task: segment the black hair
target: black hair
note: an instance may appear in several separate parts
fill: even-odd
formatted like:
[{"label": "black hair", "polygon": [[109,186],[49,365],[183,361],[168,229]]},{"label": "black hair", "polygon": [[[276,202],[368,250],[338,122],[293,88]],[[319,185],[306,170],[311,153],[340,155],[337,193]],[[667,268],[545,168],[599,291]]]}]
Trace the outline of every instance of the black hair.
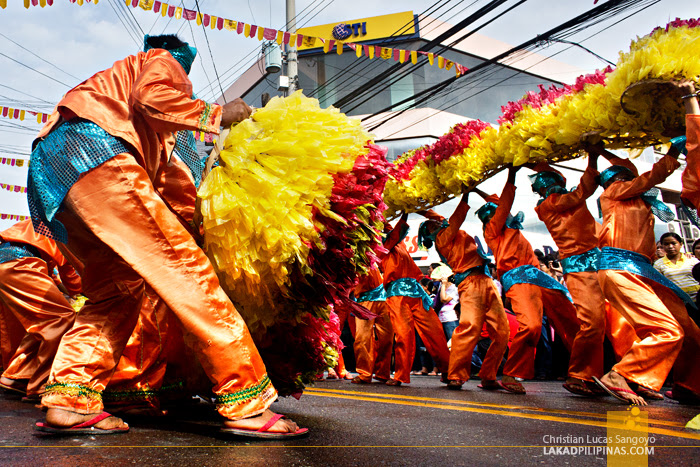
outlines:
[{"label": "black hair", "polygon": [[173,34],[166,34],[168,35],[149,36],[146,40],[147,44],[154,48],[158,48],[168,50],[172,50],[177,49],[188,44],[182,41],[177,35]]},{"label": "black hair", "polygon": [[537,249],[535,249],[534,252],[535,256],[540,260],[543,260],[545,256],[543,252],[541,250]]},{"label": "black hair", "polygon": [[678,243],[683,244],[683,241],[681,237],[676,233],[672,232],[669,232],[662,234],[659,240],[659,242],[663,243],[663,240],[670,237],[675,239]]},{"label": "black hair", "polygon": [[432,281],[430,279],[426,278],[422,278],[420,281],[421,285],[426,287],[431,284]]},{"label": "black hair", "polygon": [[442,265],[439,263],[431,263],[430,266],[432,269],[435,269]]},{"label": "black hair", "polygon": [[694,254],[695,249],[698,244],[700,244],[700,238],[699,238],[695,240],[692,246],[692,251],[690,252]]}]

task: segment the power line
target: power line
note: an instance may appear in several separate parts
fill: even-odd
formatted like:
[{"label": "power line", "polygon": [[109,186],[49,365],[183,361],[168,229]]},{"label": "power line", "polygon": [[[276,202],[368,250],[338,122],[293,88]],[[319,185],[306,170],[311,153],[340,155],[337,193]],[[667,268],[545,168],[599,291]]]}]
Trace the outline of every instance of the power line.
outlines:
[{"label": "power line", "polygon": [[59,80],[40,71],[15,59],[1,52],[0,51],[0,55],[10,60],[31,70],[49,79],[69,88],[73,87]]},{"label": "power line", "polygon": [[[462,41],[466,39],[491,23],[526,2],[528,0],[521,0],[498,15],[476,28],[466,33],[446,46],[441,45],[436,53],[440,54]],[[367,102],[384,90],[390,87],[395,83],[412,72],[411,67],[405,67],[401,74],[352,107],[343,111],[350,112],[356,109],[361,105]],[[469,18],[474,17],[472,22],[484,16],[500,5],[494,5],[493,8],[489,8],[488,11],[479,10]],[[423,57],[421,63],[423,67],[429,59]],[[440,37],[438,43],[443,42]],[[428,48],[429,44],[423,47]],[[465,28],[459,28],[460,30]]]},{"label": "power line", "polygon": [[[225,101],[224,91],[221,85],[221,81],[219,77],[215,62],[211,48],[206,30],[202,22],[202,27],[204,35],[212,62],[213,67],[219,87],[221,91],[222,99]],[[201,14],[198,0],[194,0],[199,14]]]},{"label": "power line", "polygon": [[59,67],[52,63],[44,59],[35,53],[18,43],[1,33],[0,32],[0,36],[4,37],[7,40],[41,60],[51,66],[65,74],[79,81],[81,79],[65,71]]},{"label": "power line", "polygon": [[[608,14],[612,17],[640,2],[636,0],[610,0],[582,14],[551,29],[545,33],[529,40],[471,68],[461,75],[461,79],[486,67],[491,66],[516,53],[528,50],[540,43],[553,37],[571,35],[572,31],[579,31],[582,25],[601,18]],[[378,111],[364,118],[363,121],[413,100],[413,102],[404,109],[393,114],[371,128],[371,132],[385,123],[399,116],[409,108],[413,108],[425,102],[459,78],[452,77],[412,96]],[[647,0],[647,2],[658,3],[659,0]]]}]

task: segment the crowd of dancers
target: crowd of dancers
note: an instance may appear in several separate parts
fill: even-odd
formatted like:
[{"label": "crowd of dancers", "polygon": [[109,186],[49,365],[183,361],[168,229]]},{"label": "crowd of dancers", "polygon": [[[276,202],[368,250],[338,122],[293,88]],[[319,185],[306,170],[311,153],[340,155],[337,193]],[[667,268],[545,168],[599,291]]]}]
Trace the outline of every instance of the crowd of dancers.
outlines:
[{"label": "crowd of dancers", "polygon": [[[243,319],[226,296],[208,259],[200,247],[200,231],[194,222],[196,188],[203,167],[192,145],[192,130],[213,132],[249,117],[252,109],[239,99],[220,107],[195,98],[187,75],[197,51],[174,36],[146,36],[144,51],[121,60],[67,92],[34,143],[28,178],[28,197],[32,218],[0,233],[0,346],[3,370],[0,386],[46,408],[46,418],[35,427],[48,433],[93,434],[124,433],[130,428],[123,420],[105,411],[105,406],[159,415],[165,400],[182,398],[183,380],[214,382],[208,390],[223,418],[222,432],[252,437],[283,438],[307,435],[308,430],[268,409],[277,395]],[[688,151],[681,198],[690,209],[700,206],[700,110],[694,84],[682,81],[675,86],[687,109],[687,143],[682,137],[649,172],[639,175],[633,164],[606,151],[602,145],[588,144],[589,165],[577,189],[567,190],[563,175],[544,163],[532,167],[532,189],[543,197],[536,210],[559,248],[566,285],[543,273],[517,217],[511,215],[518,167],[511,167],[501,196],[467,188],[449,220],[427,210],[419,234],[421,244],[435,249],[453,272],[459,295],[460,317],[448,350],[446,335],[419,280],[424,276],[403,245],[407,229],[406,214],[392,227],[386,222],[382,265],[360,278],[354,298],[377,316],[372,320],[356,320],[356,383],[370,383],[374,379],[396,387],[410,382],[417,331],[449,389],[460,389],[470,378],[471,355],[485,324],[491,343],[480,370],[481,389],[526,394],[522,381],[534,377],[534,359],[544,311],[571,353],[565,389],[590,398],[606,392],[626,402],[640,404],[663,397],[658,393],[673,368],[673,385],[667,396],[686,404],[700,402],[699,330],[685,309],[696,305],[686,294],[652,267],[650,260],[655,254],[654,215],[663,215],[665,206],[647,192],[677,169],[679,149]],[[460,228],[468,212],[471,191],[485,200],[476,213],[483,224],[483,237],[494,255],[496,271],[518,323],[501,379],[496,375],[509,342],[509,326],[501,297],[491,278],[488,260],[470,235]],[[603,342],[607,334],[620,359],[610,372],[603,374]],[[602,226],[596,223],[585,202],[601,184]],[[67,298],[80,293],[89,298],[78,314]],[[612,166],[598,173],[598,156],[608,159]]]}]

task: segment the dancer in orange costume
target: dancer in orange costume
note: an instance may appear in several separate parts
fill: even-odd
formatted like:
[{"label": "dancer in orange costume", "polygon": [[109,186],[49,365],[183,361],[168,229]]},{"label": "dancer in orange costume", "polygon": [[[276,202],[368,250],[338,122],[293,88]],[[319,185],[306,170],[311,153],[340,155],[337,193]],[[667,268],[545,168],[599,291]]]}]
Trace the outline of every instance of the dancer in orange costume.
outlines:
[{"label": "dancer in orange costume", "polygon": [[[80,292],[80,277],[59,251],[54,241],[36,233],[30,220],[20,222],[0,233],[0,312],[5,320],[22,339],[10,360],[0,380],[0,386],[26,394],[30,400],[37,400],[48,378],[52,363],[62,337],[72,326],[76,315],[59,286],[72,296]],[[61,281],[51,278],[54,267],[58,269]]]},{"label": "dancer in orange costume", "polygon": [[581,325],[572,345],[567,378],[564,387],[572,393],[585,396],[593,396],[600,392],[591,378],[603,376],[603,346],[605,335],[605,317],[604,298],[597,279],[597,263],[599,254],[596,222],[586,206],[586,200],[594,193],[598,186],[596,180],[598,173],[596,166],[597,156],[593,155],[589,157],[589,164],[577,188],[570,192],[565,189],[566,181],[562,174],[543,162],[532,168],[539,173],[530,177],[533,191],[539,194],[542,199],[535,209],[539,217],[546,225],[559,250],[565,281],[574,301],[577,318]]},{"label": "dancer in orange costume", "polygon": [[675,84],[679,91],[680,97],[684,103],[686,114],[685,118],[686,128],[686,136],[685,147],[687,151],[686,162],[686,167],[682,175],[682,186],[681,199],[690,207],[696,210],[700,208],[700,105],[694,82],[690,80],[685,80]]},{"label": "dancer in orange costume", "polygon": [[42,431],[81,433],[121,433],[129,427],[117,418],[102,414],[101,394],[137,321],[147,282],[177,317],[185,335],[215,386],[218,412],[225,417],[223,431],[247,436],[284,437],[303,435],[308,431],[268,410],[277,395],[244,322],[222,290],[212,266],[191,235],[153,187],[168,164],[176,142],[174,133],[181,130],[219,131],[219,124],[229,125],[248,116],[252,110],[239,99],[220,108],[192,97],[192,86],[187,76],[196,51],[173,36],[146,37],[146,43],[153,48],[118,62],[69,91],[57,106],[57,111],[39,135],[30,164],[28,188],[33,217],[50,228],[85,265],[84,290],[89,299],[72,330],[65,335],[57,354],[43,403],[49,407],[45,422],[36,425]]},{"label": "dancer in orange costume", "polygon": [[432,301],[419,282],[423,275],[402,243],[408,232],[407,216],[405,212],[387,236],[383,244],[390,252],[381,260],[384,274],[384,282],[395,340],[395,375],[386,384],[396,386],[410,382],[410,372],[415,352],[415,331],[418,332],[428,351],[435,361],[437,367],[443,374],[443,381],[446,382],[449,360],[449,353],[445,335],[438,317],[430,308]]},{"label": "dancer in orange costume", "polygon": [[460,228],[469,210],[468,199],[469,192],[465,192],[460,202],[448,222],[432,210],[419,212],[430,220],[423,222],[419,231],[419,243],[428,248],[434,243],[436,249],[444,263],[450,267],[454,273],[454,282],[458,285],[460,302],[460,322],[452,337],[452,343],[448,376],[448,388],[458,390],[469,379],[473,350],[481,336],[481,328],[485,325],[492,342],[483,361],[479,375],[481,379],[480,387],[487,390],[500,388],[497,379],[497,371],[508,345],[509,329],[508,322],[500,296],[488,272],[488,263],[483,252],[478,248],[473,238]]},{"label": "dancer in orange costume", "polygon": [[673,213],[648,190],[665,180],[679,165],[677,160],[678,152],[674,147],[650,171],[638,177],[636,167],[628,160],[620,159],[598,146],[591,146],[591,151],[606,157],[613,165],[601,173],[600,182],[605,189],[600,201],[603,214],[603,228],[599,236],[602,249],[599,268],[599,280],[605,297],[615,309],[621,313],[634,328],[639,339],[607,375],[601,377],[599,385],[616,397],[631,403],[646,405],[643,395],[660,389],[673,366],[674,372],[673,396],[686,401],[700,401],[700,373],[695,362],[700,348],[700,330],[689,317],[684,302],[694,305],[687,295],[653,268],[650,259],[654,257],[655,245],[653,213],[668,221],[674,217]]},{"label": "dancer in orange costume", "polygon": [[360,277],[354,292],[357,302],[378,316],[367,320],[355,319],[356,331],[354,345],[356,368],[358,375],[353,378],[352,382],[357,384],[370,383],[373,376],[376,380],[386,383],[391,377],[391,361],[393,337],[393,331],[390,314],[386,301],[387,298],[382,275],[378,267],[375,267],[366,275]]},{"label": "dancer in orange costume", "polygon": [[520,232],[521,227],[519,219],[512,217],[510,212],[515,196],[515,178],[518,168],[511,167],[501,197],[486,194],[478,189],[474,190],[487,202],[475,212],[484,224],[484,239],[494,253],[498,272],[519,324],[518,332],[513,340],[500,384],[509,392],[524,394],[526,389],[515,378],[531,379],[534,375],[534,362],[536,346],[541,332],[543,307],[549,310],[548,316],[551,320],[555,329],[562,337],[569,350],[580,327],[575,315],[575,309],[567,297],[569,292],[554,279],[539,271],[539,262],[530,244]]}]

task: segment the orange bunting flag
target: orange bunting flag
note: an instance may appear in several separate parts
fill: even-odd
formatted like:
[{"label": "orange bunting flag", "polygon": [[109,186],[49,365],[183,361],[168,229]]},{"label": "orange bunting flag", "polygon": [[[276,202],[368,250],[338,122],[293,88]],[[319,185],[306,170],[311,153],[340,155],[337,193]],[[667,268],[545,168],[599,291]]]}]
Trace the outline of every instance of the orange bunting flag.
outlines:
[{"label": "orange bunting flag", "polygon": [[332,41],[331,40],[327,40],[324,42],[323,49],[324,53],[328,53],[330,50]]},{"label": "orange bunting flag", "polygon": [[211,16],[210,23],[210,29],[215,29],[217,25],[218,19],[219,18],[215,16]]},{"label": "orange bunting flag", "polygon": [[5,9],[7,5],[7,0],[0,0],[0,8]]},{"label": "orange bunting flag", "polygon": [[353,44],[355,50],[356,56],[356,57],[360,58],[363,54],[363,48],[362,46]]},{"label": "orange bunting flag", "polygon": [[404,63],[406,60],[407,51],[405,50],[400,50],[399,57],[399,59],[400,63]]},{"label": "orange bunting flag", "polygon": [[380,57],[383,59],[388,59],[392,57],[393,53],[393,49],[389,48],[386,48],[382,47],[381,50]]},{"label": "orange bunting flag", "polygon": [[444,57],[440,56],[438,56],[438,66],[440,69],[444,68],[445,64],[445,60]]},{"label": "orange bunting flag", "polygon": [[259,41],[262,41],[263,38],[265,33],[265,28],[263,27],[258,27],[257,30],[257,37]]},{"label": "orange bunting flag", "polygon": [[284,32],[282,31],[277,31],[277,34],[276,41],[278,45],[282,45],[283,40],[284,36]]},{"label": "orange bunting flag", "polygon": [[246,37],[250,37],[251,29],[251,25],[249,24],[245,24],[244,27],[244,36]]},{"label": "orange bunting flag", "polygon": [[140,0],[139,5],[143,10],[149,11],[153,9],[153,4],[154,0]]},{"label": "orange bunting flag", "polygon": [[236,30],[237,26],[237,22],[233,20],[225,19],[223,24],[225,29],[230,30]]},{"label": "orange bunting flag", "polygon": [[297,41],[297,34],[290,34],[289,43],[291,47],[294,47]]},{"label": "orange bunting flag", "polygon": [[454,64],[455,63],[447,59],[445,59],[445,70],[449,70]]},{"label": "orange bunting flag", "polygon": [[175,10],[175,18],[178,19],[178,20],[182,18],[183,12],[183,8],[181,7],[176,7]]},{"label": "orange bunting flag", "polygon": [[432,53],[428,53],[429,64],[432,66],[434,63],[434,54]]},{"label": "orange bunting flag", "polygon": [[410,55],[412,64],[417,64],[417,51],[410,51]]},{"label": "orange bunting flag", "polygon": [[344,46],[342,42],[338,42],[336,45],[337,53],[339,55],[341,55],[343,52]]},{"label": "orange bunting flag", "polygon": [[198,25],[202,25],[203,21],[202,15],[201,13],[197,13],[196,16],[196,24]]}]

